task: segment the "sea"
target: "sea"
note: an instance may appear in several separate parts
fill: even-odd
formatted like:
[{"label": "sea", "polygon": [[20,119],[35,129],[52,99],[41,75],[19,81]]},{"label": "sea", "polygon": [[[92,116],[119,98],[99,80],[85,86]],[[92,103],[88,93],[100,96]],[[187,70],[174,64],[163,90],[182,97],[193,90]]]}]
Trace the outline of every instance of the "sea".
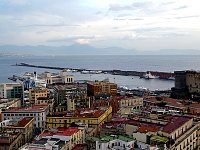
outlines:
[{"label": "sea", "polygon": [[[52,66],[56,67],[77,68],[81,69],[114,70],[114,69],[118,70],[149,71],[156,71],[171,72],[183,70],[200,70],[200,56],[195,56],[193,55],[189,56],[182,55],[184,56],[160,55],[125,55],[121,56],[117,55],[97,55],[93,56],[89,55],[78,55],[74,56],[0,56],[0,83],[4,83],[13,82],[7,78],[13,75],[22,76],[26,72],[34,72],[41,73],[45,71],[55,72],[55,73],[60,71],[58,70],[45,69],[39,68],[35,68],[19,66],[15,66],[16,63],[26,63],[35,65]],[[110,82],[114,82],[118,84],[118,86],[125,86],[131,89],[142,87],[152,90],[167,90],[171,89],[174,85],[174,80],[150,79],[149,80],[140,78],[137,76],[125,76],[105,74],[83,74],[76,72],[74,73],[70,72],[68,73],[74,75],[75,80],[100,80],[109,79]]]}]

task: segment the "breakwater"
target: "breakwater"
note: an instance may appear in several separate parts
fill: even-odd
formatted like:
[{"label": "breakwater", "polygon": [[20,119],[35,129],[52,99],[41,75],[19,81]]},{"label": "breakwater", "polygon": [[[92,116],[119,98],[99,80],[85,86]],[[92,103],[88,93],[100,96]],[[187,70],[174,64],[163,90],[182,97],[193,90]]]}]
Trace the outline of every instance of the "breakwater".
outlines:
[{"label": "breakwater", "polygon": [[[32,67],[39,68],[49,69],[60,70],[64,70],[64,69],[74,72],[78,72],[86,74],[100,74],[100,73],[116,75],[127,76],[137,76],[142,77],[148,72],[152,72],[151,73],[159,75],[160,78],[165,79],[169,79],[167,78],[170,77],[165,75],[169,75],[174,77],[174,73],[164,72],[147,71],[147,72],[137,71],[125,70],[127,71],[123,70],[105,70],[89,69],[72,68],[61,67],[45,66],[40,65],[36,65],[24,63],[16,63],[14,66]],[[166,78],[162,78],[164,77],[166,76]]]}]

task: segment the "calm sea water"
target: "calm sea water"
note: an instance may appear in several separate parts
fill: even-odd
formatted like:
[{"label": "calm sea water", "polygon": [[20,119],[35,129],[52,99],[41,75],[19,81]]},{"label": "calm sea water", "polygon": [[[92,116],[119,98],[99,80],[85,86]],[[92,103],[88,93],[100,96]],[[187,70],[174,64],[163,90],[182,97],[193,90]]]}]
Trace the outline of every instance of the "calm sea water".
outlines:
[{"label": "calm sea water", "polygon": [[[40,73],[45,71],[58,72],[58,70],[52,70],[35,68],[12,66],[17,63],[22,63],[20,62],[27,63],[37,65],[56,66],[60,67],[73,68],[98,69],[114,69],[127,70],[146,71],[150,70],[151,71],[158,71],[173,72],[176,70],[189,70],[193,69],[196,70],[200,70],[200,56],[48,56],[44,57],[28,56],[21,57],[21,56],[9,56],[4,57],[0,57],[0,82],[12,82],[6,78],[14,74],[17,75],[23,75],[27,71],[36,71]],[[91,75],[87,74],[73,73],[76,80],[83,80],[87,79],[96,80],[102,80],[108,77],[110,81],[116,83],[120,86],[126,86],[129,88],[144,87],[148,88],[152,90],[159,89],[169,89],[174,86],[174,81],[155,79],[150,80],[140,79],[139,77],[131,76],[117,76],[106,74],[93,74]]]}]

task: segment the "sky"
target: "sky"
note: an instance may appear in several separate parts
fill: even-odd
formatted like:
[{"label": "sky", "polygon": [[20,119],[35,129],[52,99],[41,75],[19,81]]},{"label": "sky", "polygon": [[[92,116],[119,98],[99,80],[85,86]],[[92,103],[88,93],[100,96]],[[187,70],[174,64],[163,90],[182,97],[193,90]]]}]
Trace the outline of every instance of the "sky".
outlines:
[{"label": "sky", "polygon": [[100,48],[109,47],[120,47],[130,49],[135,49],[143,51],[166,49],[195,49],[200,50],[200,1],[196,0],[115,0],[0,0],[0,45],[40,45],[57,46],[70,45],[75,43],[82,44],[88,44],[92,46]]}]

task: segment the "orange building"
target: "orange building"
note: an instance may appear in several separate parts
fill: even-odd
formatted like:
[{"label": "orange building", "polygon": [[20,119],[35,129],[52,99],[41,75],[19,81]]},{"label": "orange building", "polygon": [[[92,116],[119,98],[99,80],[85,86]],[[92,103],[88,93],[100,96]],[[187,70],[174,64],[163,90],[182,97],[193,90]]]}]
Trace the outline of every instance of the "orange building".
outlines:
[{"label": "orange building", "polygon": [[87,84],[87,88],[88,96],[93,96],[104,93],[108,93],[112,95],[112,96],[116,96],[117,92],[117,84],[109,82],[97,81],[89,81]]}]

